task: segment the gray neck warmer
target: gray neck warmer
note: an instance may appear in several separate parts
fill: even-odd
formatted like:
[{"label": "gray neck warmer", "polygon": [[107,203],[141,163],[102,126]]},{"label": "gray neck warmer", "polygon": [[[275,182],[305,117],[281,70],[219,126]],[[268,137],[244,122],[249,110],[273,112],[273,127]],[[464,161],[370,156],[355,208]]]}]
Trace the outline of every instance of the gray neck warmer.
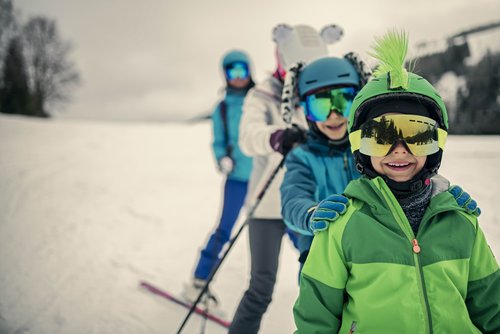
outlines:
[{"label": "gray neck warmer", "polygon": [[412,229],[415,235],[416,235],[425,211],[429,204],[431,197],[432,186],[424,186],[420,191],[416,192],[404,197],[396,197],[410,223]]}]

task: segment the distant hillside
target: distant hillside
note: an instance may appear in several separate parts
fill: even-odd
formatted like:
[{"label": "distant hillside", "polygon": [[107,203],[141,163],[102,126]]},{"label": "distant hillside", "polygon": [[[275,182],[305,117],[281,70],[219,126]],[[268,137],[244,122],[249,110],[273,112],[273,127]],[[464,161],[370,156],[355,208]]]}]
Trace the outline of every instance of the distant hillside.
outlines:
[{"label": "distant hillside", "polygon": [[412,58],[416,59],[414,71],[425,77],[438,88],[446,103],[450,116],[450,132],[461,134],[500,134],[500,21],[471,28],[448,37],[444,40],[423,42],[416,45]]}]

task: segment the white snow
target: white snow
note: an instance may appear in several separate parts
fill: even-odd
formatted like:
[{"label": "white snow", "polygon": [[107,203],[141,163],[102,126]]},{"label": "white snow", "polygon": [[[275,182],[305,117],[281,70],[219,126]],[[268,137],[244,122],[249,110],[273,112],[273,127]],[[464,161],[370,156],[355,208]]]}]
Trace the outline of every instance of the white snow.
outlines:
[{"label": "white snow", "polygon": [[[105,123],[61,119],[39,120],[1,115],[0,120],[0,333],[66,334],[113,333],[174,333],[187,311],[139,288],[138,280],[145,279],[178,294],[190,276],[199,250],[218,217],[221,197],[222,177],[216,173],[210,151],[210,124],[161,124]],[[441,173],[468,190],[479,203],[483,211],[480,221],[496,257],[500,256],[500,207],[497,200],[500,195],[500,136],[479,137],[450,136]],[[263,320],[262,333],[291,333],[294,328],[291,308],[297,294],[297,257],[288,240],[284,238],[279,277],[273,302]],[[231,317],[247,284],[249,267],[247,235],[245,232],[222,267],[213,287],[222,301],[222,309]],[[200,333],[200,317],[193,315],[184,333]],[[208,322],[207,333],[225,333],[223,328]]]}]

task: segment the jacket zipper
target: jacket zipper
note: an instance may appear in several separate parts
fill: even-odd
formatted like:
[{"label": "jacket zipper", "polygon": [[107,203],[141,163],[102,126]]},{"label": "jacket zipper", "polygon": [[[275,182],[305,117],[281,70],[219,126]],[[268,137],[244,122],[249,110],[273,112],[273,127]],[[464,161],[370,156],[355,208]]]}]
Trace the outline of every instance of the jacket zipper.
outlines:
[{"label": "jacket zipper", "polygon": [[410,242],[412,246],[412,251],[417,273],[416,276],[420,293],[420,301],[424,314],[424,319],[426,319],[426,329],[425,333],[433,334],[432,327],[432,321],[430,313],[424,279],[423,270],[420,261],[420,256],[419,256],[421,249],[417,239],[413,234],[413,232],[409,223],[405,216],[401,217],[400,211],[403,209],[398,210],[385,192],[390,191],[384,183],[382,193],[391,210],[393,216],[403,232]]},{"label": "jacket zipper", "polygon": [[348,177],[347,183],[349,183],[349,181],[353,179],[352,175],[351,168],[349,168],[349,162],[347,154],[347,152],[344,152],[343,158],[344,162],[344,168],[347,173]]},{"label": "jacket zipper", "polygon": [[432,326],[432,319],[430,315],[429,307],[425,285],[425,279],[423,273],[423,269],[420,260],[420,253],[421,249],[416,238],[415,237],[412,241],[413,248],[412,249],[417,272],[417,279],[421,293],[420,297],[421,301],[427,321],[428,333],[433,333]]}]

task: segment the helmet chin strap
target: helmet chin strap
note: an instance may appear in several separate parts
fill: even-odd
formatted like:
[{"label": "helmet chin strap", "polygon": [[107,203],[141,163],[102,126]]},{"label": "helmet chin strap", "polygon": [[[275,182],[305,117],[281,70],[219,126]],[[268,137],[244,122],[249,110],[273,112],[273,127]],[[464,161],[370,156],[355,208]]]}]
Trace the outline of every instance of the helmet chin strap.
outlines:
[{"label": "helmet chin strap", "polygon": [[396,196],[403,196],[418,192],[426,186],[430,185],[430,178],[436,173],[432,173],[425,167],[411,179],[407,181],[403,182],[399,182],[392,180],[386,176],[381,176]]}]

